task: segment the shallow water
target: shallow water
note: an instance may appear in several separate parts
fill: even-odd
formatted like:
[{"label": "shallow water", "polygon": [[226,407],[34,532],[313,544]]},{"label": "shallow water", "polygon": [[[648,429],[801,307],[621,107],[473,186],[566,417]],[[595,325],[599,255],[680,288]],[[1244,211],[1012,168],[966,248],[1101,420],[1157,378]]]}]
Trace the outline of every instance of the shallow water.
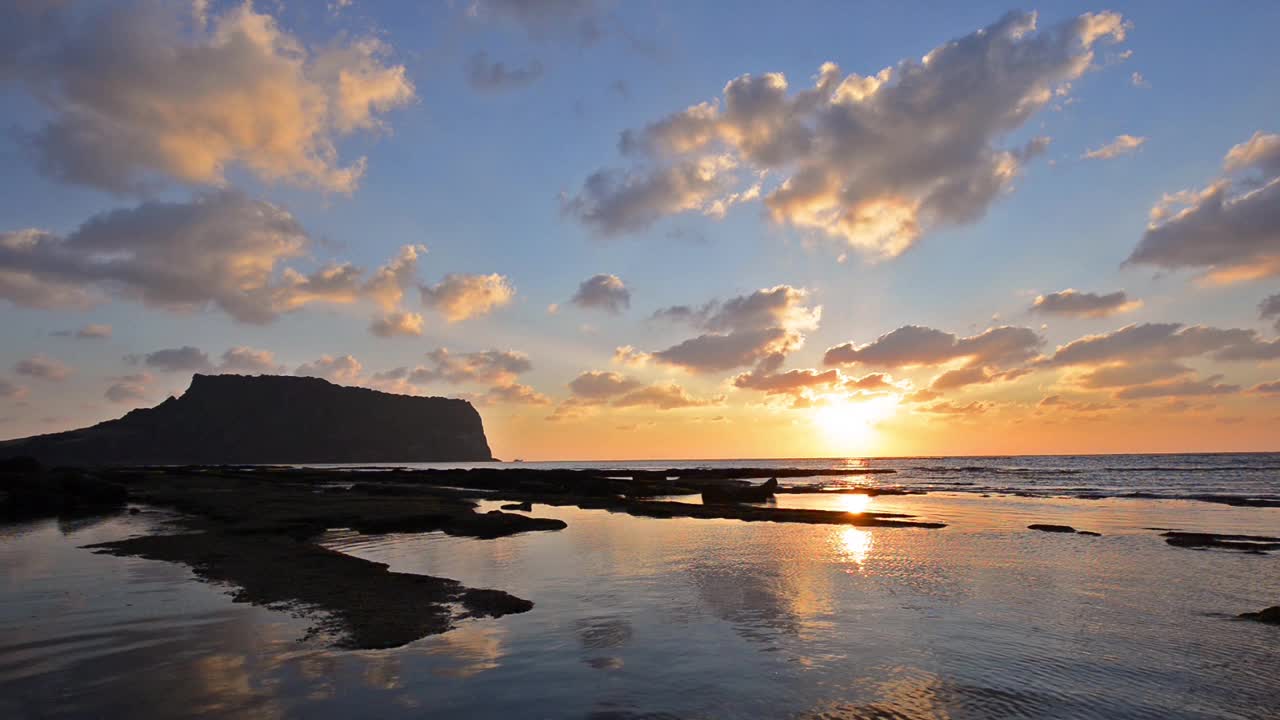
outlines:
[{"label": "shallow water", "polygon": [[[537,603],[528,614],[466,622],[455,630],[389,651],[336,652],[318,640],[300,641],[308,624],[286,613],[231,603],[223,589],[193,581],[186,568],[161,562],[95,555],[79,547],[145,530],[164,516],[147,514],[73,523],[43,522],[5,528],[0,536],[0,717],[423,717],[1274,718],[1280,691],[1280,629],[1225,616],[1280,603],[1280,557],[1172,548],[1146,526],[1238,532],[1280,530],[1280,509],[1226,507],[1186,501],[1080,500],[935,494],[874,498],[866,509],[905,512],[952,523],[940,530],[640,518],[600,511],[538,506],[535,514],[564,518],[569,529],[483,541],[435,534],[363,536],[333,530],[327,545],[405,571],[453,577],[471,586],[501,588]],[[1024,525],[1038,520],[1103,531],[1101,538],[1031,532]],[[780,502],[842,508],[848,497],[781,496]]]}]

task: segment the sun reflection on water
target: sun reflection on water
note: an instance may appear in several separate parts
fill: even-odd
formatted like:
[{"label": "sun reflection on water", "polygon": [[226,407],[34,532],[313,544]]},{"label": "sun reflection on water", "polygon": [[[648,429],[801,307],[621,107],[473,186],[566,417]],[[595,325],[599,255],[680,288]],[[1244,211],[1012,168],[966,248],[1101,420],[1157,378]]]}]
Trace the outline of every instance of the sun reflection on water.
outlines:
[{"label": "sun reflection on water", "polygon": [[873,541],[871,532],[857,527],[847,526],[838,531],[836,553],[843,562],[849,562],[861,567],[866,560],[871,549]]},{"label": "sun reflection on water", "polygon": [[862,513],[866,511],[872,500],[871,496],[867,494],[858,493],[840,494],[839,499],[840,509],[846,512],[853,513]]}]

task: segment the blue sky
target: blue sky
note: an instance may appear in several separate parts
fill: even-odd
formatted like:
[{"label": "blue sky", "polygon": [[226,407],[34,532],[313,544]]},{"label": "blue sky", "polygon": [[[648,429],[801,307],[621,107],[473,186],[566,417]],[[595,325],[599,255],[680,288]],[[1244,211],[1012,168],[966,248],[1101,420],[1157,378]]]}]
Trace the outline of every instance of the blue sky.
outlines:
[{"label": "blue sky", "polygon": [[[1120,266],[1143,238],[1152,208],[1167,194],[1205,188],[1223,176],[1224,157],[1234,146],[1278,130],[1280,66],[1270,60],[1280,8],[1263,2],[1216,8],[1190,3],[1055,4],[1039,7],[1035,33],[1043,34],[1086,13],[1112,11],[1123,18],[1123,33],[1093,42],[1093,63],[1053,99],[993,142],[1000,151],[1048,136],[1047,150],[1018,164],[1016,177],[972,219],[929,227],[899,256],[881,260],[826,232],[769,217],[764,201],[742,201],[718,219],[695,211],[667,212],[608,238],[564,208],[594,172],[637,162],[619,153],[620,132],[638,130],[704,101],[721,101],[726,83],[745,74],[783,73],[791,94],[811,86],[824,61],[865,77],[992,25],[1016,8],[998,4],[592,2],[588,0],[404,3],[355,0],[349,4],[212,2],[205,12],[209,28],[238,12],[271,19],[311,57],[377,37],[377,68],[400,68],[413,92],[366,111],[370,121],[352,131],[330,131],[338,166],[366,157],[365,172],[349,193],[275,177],[254,167],[252,143],[227,156],[222,177],[194,178],[157,164],[145,168],[155,182],[144,192],[123,192],[51,175],[31,134],[75,112],[68,78],[94,78],[94,69],[74,65],[87,36],[77,22],[98,12],[91,1],[30,31],[36,42],[0,73],[0,97],[10,131],[0,146],[0,233],[36,228],[64,238],[97,213],[153,202],[189,203],[199,193],[232,191],[286,210],[309,236],[306,251],[272,267],[309,273],[331,262],[348,262],[371,273],[406,245],[426,245],[413,282],[432,286],[448,274],[504,277],[515,292],[506,302],[453,323],[420,306],[412,288],[399,309],[425,316],[419,335],[372,336],[368,300],[308,304],[262,325],[237,321],[211,302],[175,309],[140,303],[108,282],[90,288],[103,296],[90,307],[34,307],[11,289],[0,303],[7,341],[0,351],[0,377],[22,390],[0,400],[0,437],[80,426],[182,391],[192,370],[147,366],[146,354],[191,345],[216,358],[233,345],[267,350],[286,372],[325,355],[357,357],[362,371],[340,378],[395,391],[482,396],[490,387],[520,385],[541,396],[536,404],[490,400],[483,411],[503,454],[583,454],[561,437],[577,423],[629,434],[645,426],[692,424],[770,423],[804,427],[804,407],[865,399],[834,393],[760,398],[730,382],[751,364],[709,372],[658,360],[631,370],[611,362],[620,345],[655,353],[708,330],[648,319],[658,308],[728,300],[782,285],[807,291],[806,307],[821,306],[821,319],[785,351],[784,369],[824,368],[824,351],[842,343],[867,344],[903,325],[920,325],[967,337],[1002,324],[1037,331],[1041,356],[1086,335],[1112,332],[1131,323],[1174,323],[1254,330],[1260,343],[1275,338],[1274,318],[1261,316],[1258,303],[1277,292],[1275,275],[1224,284],[1203,280],[1216,266]],[[1191,400],[1165,393],[1159,403],[1193,402],[1192,416],[1224,426],[1208,446],[1262,449],[1279,413],[1275,395],[1250,390],[1280,376],[1271,359],[1220,367],[1210,354],[1178,357],[1197,381],[1219,375],[1239,390]],[[1006,383],[984,383],[930,400],[986,409],[1003,423],[1031,417],[1045,396],[1094,397],[1067,376],[1036,371]],[[529,369],[466,383],[393,384],[375,373],[422,364],[424,353],[442,347],[456,354],[498,349],[527,355]],[[620,373],[637,386],[673,383],[707,404],[615,406],[601,397],[547,421],[575,393],[566,384],[588,371]],[[1122,291],[1141,308],[1099,315],[1030,313],[1034,298],[1070,288],[1101,294]],[[198,47],[218,40],[186,15],[172,38],[141,20],[174,11],[126,1],[117,9],[144,29],[133,42]],[[629,291],[630,308],[613,313],[568,302],[581,282],[597,274],[615,274]],[[892,371],[902,399],[967,359],[844,368],[850,372]],[[507,70],[539,68],[532,82],[484,88],[467,78],[478,54]],[[16,370],[31,357],[52,358],[71,369],[61,381]],[[1081,157],[1126,135],[1144,139],[1137,150],[1105,160]],[[84,341],[52,334],[92,324],[111,325],[111,338]],[[125,403],[102,396],[121,377],[144,374]],[[948,421],[977,439],[979,419],[927,417],[940,438]],[[1088,433],[1064,448],[1043,441],[1032,432],[1022,450],[1091,449]],[[1109,413],[1116,424],[1161,410],[1147,401]],[[904,409],[891,418],[852,417],[851,423],[909,427]],[[633,439],[608,437],[599,452],[636,453]],[[699,431],[711,454],[733,453],[741,447]],[[930,449],[902,441],[827,450]],[[765,178],[765,194],[790,171],[774,167]],[[739,191],[755,168],[738,156]],[[783,449],[823,452],[790,436]],[[981,450],[978,440],[937,451]],[[1266,256],[1280,255],[1274,227]],[[639,162],[647,168],[671,161],[657,156]],[[583,22],[598,32],[584,41]]]}]

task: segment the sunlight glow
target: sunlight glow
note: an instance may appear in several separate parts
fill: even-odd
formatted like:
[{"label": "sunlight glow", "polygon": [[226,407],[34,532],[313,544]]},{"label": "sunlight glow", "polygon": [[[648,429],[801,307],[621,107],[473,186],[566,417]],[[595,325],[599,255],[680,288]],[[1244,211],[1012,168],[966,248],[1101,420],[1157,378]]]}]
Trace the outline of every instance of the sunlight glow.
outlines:
[{"label": "sunlight glow", "polygon": [[860,528],[849,526],[841,529],[837,537],[838,541],[837,552],[842,560],[861,566],[865,561],[870,551],[872,544],[872,532]]},{"label": "sunlight glow", "polygon": [[875,438],[875,426],[896,413],[900,398],[894,394],[853,403],[846,398],[830,397],[828,402],[814,409],[812,419],[826,437],[831,448],[842,452],[867,450]]},{"label": "sunlight glow", "polygon": [[841,509],[847,512],[858,514],[865,512],[872,499],[870,495],[859,493],[855,494],[842,494],[839,496],[840,500]]}]

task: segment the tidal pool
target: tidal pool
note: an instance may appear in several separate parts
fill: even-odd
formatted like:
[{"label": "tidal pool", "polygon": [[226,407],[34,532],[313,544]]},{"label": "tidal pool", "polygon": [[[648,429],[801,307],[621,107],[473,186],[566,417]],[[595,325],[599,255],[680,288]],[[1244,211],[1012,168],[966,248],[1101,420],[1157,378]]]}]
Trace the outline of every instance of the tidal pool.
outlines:
[{"label": "tidal pool", "polygon": [[[0,717],[86,717],[586,717],[1069,718],[1274,718],[1280,691],[1280,628],[1231,619],[1234,614],[1280,603],[1280,556],[1173,548],[1147,526],[1242,533],[1277,532],[1280,509],[1227,507],[1187,501],[1047,499],[936,493],[917,497],[779,496],[780,505],[905,512],[950,524],[939,530],[642,518],[602,511],[538,506],[533,514],[564,519],[569,528],[484,541],[428,534],[369,536],[331,530],[326,546],[402,570],[451,577],[471,586],[500,588],[536,603],[530,613],[464,622],[457,629],[391,650],[347,652],[327,648],[324,638],[303,638],[309,622],[278,610],[232,603],[225,588],[198,582],[179,564],[93,554],[80,546],[142,533],[165,519],[160,513],[8,526],[0,530]],[[1061,523],[1104,533],[1102,537],[1047,534],[1024,529],[1031,522]]]}]

